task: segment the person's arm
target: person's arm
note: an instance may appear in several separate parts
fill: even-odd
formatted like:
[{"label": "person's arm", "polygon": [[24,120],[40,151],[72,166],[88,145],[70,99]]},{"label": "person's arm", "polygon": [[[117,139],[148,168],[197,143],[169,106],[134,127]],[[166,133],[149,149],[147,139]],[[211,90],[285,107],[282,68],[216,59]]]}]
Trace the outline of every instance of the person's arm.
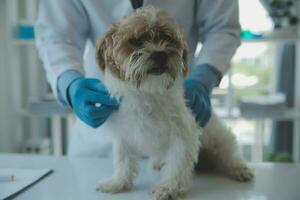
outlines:
[{"label": "person's arm", "polygon": [[218,86],[224,73],[226,72],[230,65],[230,61],[240,43],[240,28],[238,14],[238,0],[220,0],[216,1],[206,0],[201,1],[195,1],[198,3],[197,8],[196,22],[197,22],[200,40],[203,45],[199,55],[196,59],[196,65],[190,74],[184,82],[185,94],[187,102],[187,106],[191,109],[196,120],[200,127],[204,127],[207,123],[211,116],[212,110],[211,106],[210,95],[214,87]]},{"label": "person's arm", "polygon": [[[217,80],[214,86],[218,85],[221,79],[222,75],[226,73],[226,72],[230,66],[231,59],[240,43],[240,32],[239,15],[238,0],[220,0],[216,1],[206,0],[198,1],[197,9],[196,22],[198,26],[199,37],[202,44],[203,45],[198,57],[196,59],[196,64],[195,71],[207,71],[200,73],[202,78],[204,75],[201,74],[214,74]],[[211,67],[211,70],[200,69],[203,68],[203,64]]]},{"label": "person's arm", "polygon": [[47,77],[50,84],[55,95],[61,104],[66,106],[69,105],[77,116],[84,122],[90,126],[95,128],[100,126],[106,121],[113,111],[119,107],[119,102],[112,98],[100,80],[96,79],[89,79],[84,77],[83,68],[83,55],[85,46],[89,32],[89,23],[87,15],[79,0],[40,0],[38,19],[36,23],[37,47],[47,73]]},{"label": "person's arm", "polygon": [[[89,22],[84,9],[79,0],[40,0],[39,4],[38,17],[35,26],[37,48],[44,65],[47,74],[47,78],[52,88],[54,94],[62,105],[68,105],[66,97],[66,89],[68,84],[84,74],[83,69],[83,54],[88,35],[89,27],[88,29]],[[75,71],[77,75],[69,75],[61,82],[65,85],[59,88],[65,88],[60,92],[58,85],[58,81],[61,77],[62,74],[66,75],[68,71]]]}]

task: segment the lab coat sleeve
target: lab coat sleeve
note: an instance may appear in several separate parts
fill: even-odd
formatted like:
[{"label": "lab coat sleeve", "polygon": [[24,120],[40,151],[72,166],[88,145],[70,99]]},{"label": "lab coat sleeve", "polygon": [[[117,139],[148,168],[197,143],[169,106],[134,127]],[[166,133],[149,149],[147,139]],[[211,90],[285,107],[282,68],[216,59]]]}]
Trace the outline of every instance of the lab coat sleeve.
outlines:
[{"label": "lab coat sleeve", "polygon": [[187,78],[187,79],[192,80],[196,80],[202,83],[202,84],[209,92],[211,94],[214,88],[214,87],[218,86],[222,77],[221,73],[213,66],[212,66],[208,64],[200,64],[194,68]]},{"label": "lab coat sleeve", "polygon": [[61,94],[59,94],[57,85],[58,79],[62,73],[71,70],[75,70],[84,75],[83,66],[83,54],[88,35],[89,21],[84,9],[79,0],[40,0],[39,4],[38,17],[35,25],[36,41],[39,54],[47,74],[47,78],[51,86],[53,92],[62,105],[67,105],[67,104]]},{"label": "lab coat sleeve", "polygon": [[201,43],[203,45],[198,57],[196,59],[196,65],[204,64],[208,64],[215,67],[219,71],[223,74],[226,72],[230,65],[231,60],[237,48],[240,44],[240,32],[239,15],[238,0],[220,0],[216,1],[208,0],[199,0],[197,7],[196,20]]}]

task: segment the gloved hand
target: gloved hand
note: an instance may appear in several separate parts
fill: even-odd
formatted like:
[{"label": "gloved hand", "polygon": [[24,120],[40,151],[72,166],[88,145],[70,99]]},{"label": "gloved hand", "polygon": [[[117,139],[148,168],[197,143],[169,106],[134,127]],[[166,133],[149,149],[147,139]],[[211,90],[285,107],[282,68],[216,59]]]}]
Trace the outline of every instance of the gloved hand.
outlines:
[{"label": "gloved hand", "polygon": [[199,81],[197,80],[189,79],[184,81],[185,97],[187,102],[187,106],[191,109],[194,116],[199,126],[204,127],[210,118],[212,113],[212,110],[209,92],[207,88]]},{"label": "gloved hand", "polygon": [[73,81],[70,85],[67,90],[67,98],[68,98],[72,108],[76,115],[84,122],[94,128],[96,128],[103,124],[108,118],[114,110],[118,109],[120,103],[115,99],[111,98],[108,92],[103,84],[97,79],[80,78]]}]

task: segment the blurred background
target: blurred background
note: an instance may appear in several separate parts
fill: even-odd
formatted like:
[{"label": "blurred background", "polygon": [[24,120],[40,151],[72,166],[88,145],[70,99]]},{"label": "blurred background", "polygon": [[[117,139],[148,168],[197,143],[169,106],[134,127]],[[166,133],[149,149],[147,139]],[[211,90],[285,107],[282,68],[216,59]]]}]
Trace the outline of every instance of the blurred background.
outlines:
[{"label": "blurred background", "polygon": [[[219,88],[215,89],[212,98],[214,109],[226,122],[232,129],[238,140],[243,157],[248,161],[263,162],[261,161],[284,162],[300,161],[300,92],[300,42],[299,33],[300,29],[298,21],[299,5],[299,0],[240,0],[240,21],[242,28],[242,43],[232,61],[232,67],[223,79]],[[69,128],[73,120],[71,112],[63,109],[56,103],[47,83],[44,70],[38,57],[35,45],[33,25],[36,17],[38,0],[0,0],[0,153],[19,153],[53,155],[62,155],[66,153],[67,140],[70,134]],[[202,49],[199,43],[196,54]]]}]

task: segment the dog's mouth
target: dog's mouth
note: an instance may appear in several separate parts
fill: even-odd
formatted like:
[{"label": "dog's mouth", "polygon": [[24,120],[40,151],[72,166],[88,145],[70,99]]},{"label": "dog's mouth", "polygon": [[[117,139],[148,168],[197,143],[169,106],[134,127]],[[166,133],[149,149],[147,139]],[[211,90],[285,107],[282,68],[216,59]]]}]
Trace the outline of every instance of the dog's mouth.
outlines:
[{"label": "dog's mouth", "polygon": [[168,71],[168,66],[166,65],[162,65],[164,66],[154,66],[150,69],[149,69],[147,73],[153,75],[160,75]]}]

